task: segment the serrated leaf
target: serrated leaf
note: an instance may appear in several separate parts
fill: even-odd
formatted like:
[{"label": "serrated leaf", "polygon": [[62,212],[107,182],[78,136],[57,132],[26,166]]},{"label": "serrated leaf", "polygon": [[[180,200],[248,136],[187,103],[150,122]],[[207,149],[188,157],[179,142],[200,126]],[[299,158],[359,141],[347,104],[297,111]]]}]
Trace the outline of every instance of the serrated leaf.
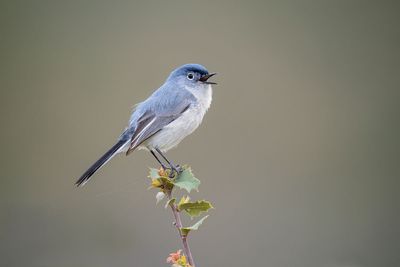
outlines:
[{"label": "serrated leaf", "polygon": [[182,196],[182,197],[179,202],[178,205],[178,209],[179,211],[179,206],[185,203],[188,203],[190,201],[190,197],[188,196]]},{"label": "serrated leaf", "polygon": [[174,198],[173,198],[168,201],[167,202],[165,206],[165,209],[169,207],[167,206],[173,205],[171,204],[175,203],[176,199]]},{"label": "serrated leaf", "polygon": [[194,230],[198,230],[198,229],[200,226],[209,215],[207,215],[205,216],[193,225],[189,227],[184,227],[180,229],[182,234],[182,235],[187,236],[190,231]]},{"label": "serrated leaf", "polygon": [[165,190],[173,190],[171,189],[175,186],[174,185],[170,179],[165,177],[160,177],[156,179],[152,179],[151,186],[153,188],[159,188]]},{"label": "serrated leaf", "polygon": [[160,177],[159,172],[159,170],[154,168],[150,168],[149,175],[148,177],[152,179],[152,180],[157,179]]},{"label": "serrated leaf", "polygon": [[199,180],[194,176],[190,167],[186,167],[188,168],[184,168],[184,169],[173,182],[175,185],[182,189],[184,189],[189,193],[192,191],[190,190],[194,190],[198,191],[198,187],[200,184],[200,180]]},{"label": "serrated leaf", "polygon": [[165,197],[165,193],[160,191],[160,193],[159,191],[156,195],[156,204],[157,204]]},{"label": "serrated leaf", "polygon": [[178,209],[180,210],[184,210],[192,217],[196,217],[200,215],[201,213],[206,212],[213,207],[209,201],[202,200],[200,201],[193,202],[179,203],[178,205]]},{"label": "serrated leaf", "polygon": [[162,186],[162,182],[159,178],[157,179],[153,179],[151,183],[151,188],[160,188]]}]

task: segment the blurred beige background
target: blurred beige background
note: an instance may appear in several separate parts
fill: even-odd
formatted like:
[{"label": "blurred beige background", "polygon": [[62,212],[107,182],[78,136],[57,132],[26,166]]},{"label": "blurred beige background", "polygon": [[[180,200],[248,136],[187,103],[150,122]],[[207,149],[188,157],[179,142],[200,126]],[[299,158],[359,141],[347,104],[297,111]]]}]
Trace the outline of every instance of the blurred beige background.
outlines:
[{"label": "blurred beige background", "polygon": [[102,169],[85,188],[74,188],[75,179],[114,142],[126,124],[133,104],[143,100],[162,83],[172,69],[184,63],[197,62],[218,73],[212,106],[201,127],[168,155],[177,162],[191,164],[203,184],[193,197],[210,199],[216,208],[199,232],[191,235],[191,246],[198,266],[343,267],[394,267],[400,265],[400,188],[399,154],[400,76],[400,6],[397,1],[150,1],[140,3],[132,1],[0,1],[1,164],[0,169],[0,266],[66,267],[75,266],[164,266],[167,253],[180,247],[170,212],[155,204],[154,192],[148,191],[147,168],[158,166],[150,154],[141,151],[128,157],[120,156]]}]

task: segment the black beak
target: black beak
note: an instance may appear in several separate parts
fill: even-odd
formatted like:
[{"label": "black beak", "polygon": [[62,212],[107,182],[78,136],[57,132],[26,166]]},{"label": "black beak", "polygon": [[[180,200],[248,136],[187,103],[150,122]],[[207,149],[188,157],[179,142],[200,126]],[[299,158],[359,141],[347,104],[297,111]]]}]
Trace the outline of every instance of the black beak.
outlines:
[{"label": "black beak", "polygon": [[217,74],[215,73],[210,73],[212,74],[207,74],[202,76],[202,77],[198,80],[206,84],[216,84],[218,83],[208,81],[209,78]]}]

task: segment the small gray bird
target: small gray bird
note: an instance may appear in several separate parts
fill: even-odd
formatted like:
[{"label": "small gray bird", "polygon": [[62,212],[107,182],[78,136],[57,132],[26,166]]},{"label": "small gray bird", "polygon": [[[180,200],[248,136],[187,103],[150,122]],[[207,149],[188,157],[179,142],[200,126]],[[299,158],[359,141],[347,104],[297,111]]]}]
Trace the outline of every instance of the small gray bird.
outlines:
[{"label": "small gray bird", "polygon": [[137,105],[130,118],[128,127],[124,131],[118,139],[117,143],[113,146],[98,160],[77,180],[76,185],[81,187],[89,180],[91,176],[117,154],[123,152],[127,155],[136,149],[147,149],[158,161],[165,170],[167,167],[162,161],[159,156],[166,162],[171,170],[171,176],[174,172],[179,173],[182,169],[167,159],[163,153],[179,144],[183,139],[194,131],[200,124],[212,101],[212,89],[211,85],[216,83],[207,80],[217,73],[209,73],[206,68],[198,64],[186,64],[174,70],[169,76],[163,85],[158,89],[147,99]]}]

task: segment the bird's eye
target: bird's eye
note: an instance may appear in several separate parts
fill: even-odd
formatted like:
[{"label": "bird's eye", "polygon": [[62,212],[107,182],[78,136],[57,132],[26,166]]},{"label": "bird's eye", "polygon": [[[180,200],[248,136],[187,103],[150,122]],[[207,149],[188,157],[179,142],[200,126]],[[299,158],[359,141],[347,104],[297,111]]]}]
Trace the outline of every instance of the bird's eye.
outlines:
[{"label": "bird's eye", "polygon": [[194,74],[193,73],[189,73],[188,72],[187,77],[189,80],[193,80],[194,76]]}]

